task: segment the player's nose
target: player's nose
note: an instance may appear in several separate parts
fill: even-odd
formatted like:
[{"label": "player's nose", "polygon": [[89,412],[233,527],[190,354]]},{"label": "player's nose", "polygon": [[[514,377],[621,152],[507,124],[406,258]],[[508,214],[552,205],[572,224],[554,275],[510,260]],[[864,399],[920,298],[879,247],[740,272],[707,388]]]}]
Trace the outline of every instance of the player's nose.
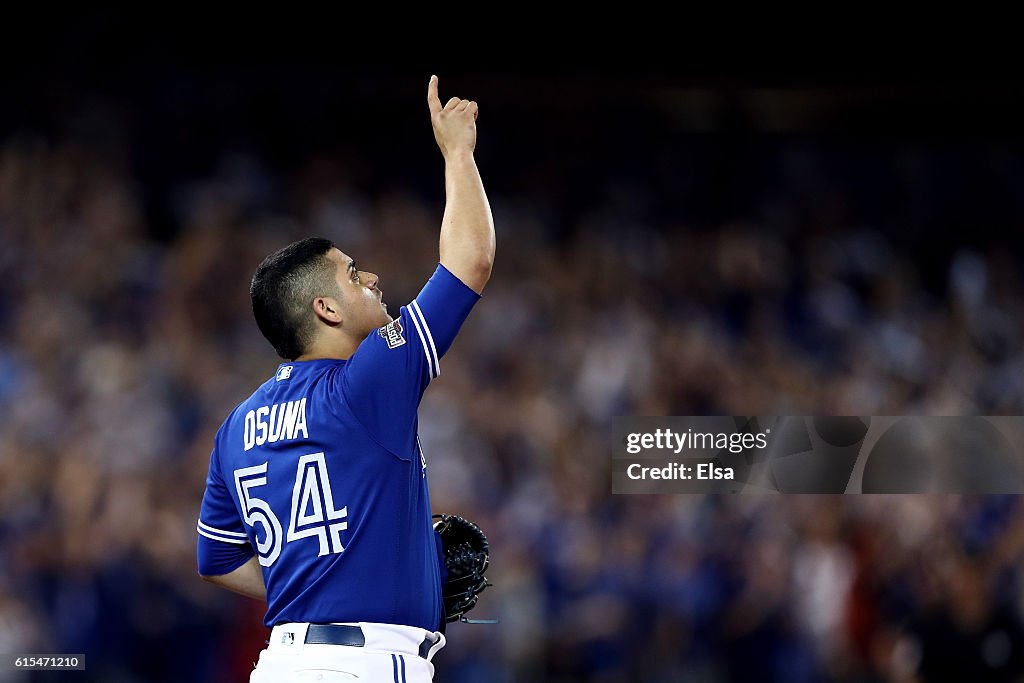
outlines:
[{"label": "player's nose", "polygon": [[379,277],[377,274],[370,272],[365,272],[365,279],[371,289],[378,288]]}]

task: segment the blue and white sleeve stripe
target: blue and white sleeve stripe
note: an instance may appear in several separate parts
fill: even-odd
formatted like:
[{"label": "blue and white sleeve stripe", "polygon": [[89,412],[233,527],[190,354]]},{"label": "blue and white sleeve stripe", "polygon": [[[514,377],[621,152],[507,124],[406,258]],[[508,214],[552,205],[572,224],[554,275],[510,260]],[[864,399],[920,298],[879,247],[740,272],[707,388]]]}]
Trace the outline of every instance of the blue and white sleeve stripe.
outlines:
[{"label": "blue and white sleeve stripe", "polygon": [[205,524],[200,520],[198,520],[197,528],[197,532],[201,535],[211,539],[223,542],[237,544],[245,544],[249,542],[246,534],[242,533],[220,530]]},{"label": "blue and white sleeve stripe", "polygon": [[440,373],[439,360],[434,340],[429,327],[423,314],[415,298],[408,307],[411,319],[419,337],[426,356],[428,369],[431,378],[437,378]]}]

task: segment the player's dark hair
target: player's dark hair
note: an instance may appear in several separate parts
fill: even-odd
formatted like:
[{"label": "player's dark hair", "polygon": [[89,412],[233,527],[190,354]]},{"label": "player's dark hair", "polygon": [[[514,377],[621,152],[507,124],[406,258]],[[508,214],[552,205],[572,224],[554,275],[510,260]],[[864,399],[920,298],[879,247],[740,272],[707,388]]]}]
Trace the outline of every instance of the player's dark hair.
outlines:
[{"label": "player's dark hair", "polygon": [[311,306],[315,298],[325,296],[341,297],[335,277],[336,265],[325,256],[334,245],[330,240],[322,238],[307,238],[291,244],[266,257],[255,272],[250,289],[253,312],[259,329],[283,359],[292,360],[302,355],[311,341],[315,325],[315,315]]}]

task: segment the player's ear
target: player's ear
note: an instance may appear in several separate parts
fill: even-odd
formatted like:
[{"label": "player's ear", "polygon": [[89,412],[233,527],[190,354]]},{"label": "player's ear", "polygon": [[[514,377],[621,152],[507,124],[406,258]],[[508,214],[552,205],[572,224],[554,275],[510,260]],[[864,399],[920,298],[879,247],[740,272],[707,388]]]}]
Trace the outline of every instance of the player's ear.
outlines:
[{"label": "player's ear", "polygon": [[318,297],[313,300],[313,309],[316,316],[328,325],[336,325],[341,324],[342,320],[340,312],[340,307],[336,299],[332,297]]}]

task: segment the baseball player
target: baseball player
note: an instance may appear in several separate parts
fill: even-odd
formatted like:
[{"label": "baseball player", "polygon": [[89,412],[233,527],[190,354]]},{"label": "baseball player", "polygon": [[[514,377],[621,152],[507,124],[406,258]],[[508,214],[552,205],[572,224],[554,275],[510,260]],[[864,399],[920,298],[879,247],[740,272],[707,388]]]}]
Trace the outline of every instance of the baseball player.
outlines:
[{"label": "baseball player", "polygon": [[259,329],[286,362],[226,419],[216,436],[197,528],[199,574],[209,582],[268,603],[264,623],[273,630],[250,681],[267,682],[361,680],[412,683],[433,679],[432,657],[445,645],[441,574],[426,477],[426,461],[417,436],[417,408],[426,387],[441,371],[440,362],[490,277],[496,242],[490,208],[474,158],[478,103],[453,97],[443,107],[438,97],[438,79],[432,75],[428,87],[428,105],[434,134],[445,161],[446,204],[440,232],[440,264],[418,295],[393,320],[385,306],[378,276],[365,270],[328,240],[312,238],[296,242],[267,257],[258,267],[251,284],[252,307]]}]

